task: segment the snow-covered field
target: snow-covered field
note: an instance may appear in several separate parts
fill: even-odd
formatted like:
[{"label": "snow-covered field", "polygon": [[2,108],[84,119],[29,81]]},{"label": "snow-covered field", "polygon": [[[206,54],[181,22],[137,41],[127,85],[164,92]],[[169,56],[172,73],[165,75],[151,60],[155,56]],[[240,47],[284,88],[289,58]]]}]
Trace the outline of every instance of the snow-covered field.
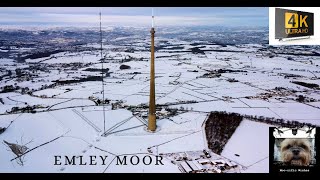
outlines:
[{"label": "snow-covered field", "polygon": [[[27,146],[30,151],[23,156],[23,166],[12,160],[15,156],[4,143],[0,143],[0,172],[104,172],[108,173],[119,172],[180,172],[177,166],[165,158],[162,165],[117,165],[117,157],[137,155],[141,158],[147,155],[154,156],[163,153],[171,153],[187,151],[201,151],[208,147],[203,126],[208,114],[213,111],[235,112],[244,115],[261,116],[320,125],[319,114],[320,91],[316,88],[309,88],[291,82],[296,81],[316,84],[320,84],[318,63],[319,59],[309,56],[297,56],[295,60],[290,60],[283,54],[274,57],[261,53],[259,49],[264,47],[258,44],[250,44],[238,46],[205,45],[199,49],[206,50],[204,54],[196,54],[187,51],[193,47],[189,42],[172,40],[172,44],[179,44],[183,48],[171,50],[165,48],[156,52],[156,103],[166,108],[183,110],[183,113],[159,119],[157,123],[157,133],[146,132],[146,118],[142,114],[148,112],[147,108],[141,109],[142,105],[148,105],[149,97],[149,52],[142,46],[144,42],[139,42],[141,51],[129,52],[111,50],[124,46],[108,45],[103,52],[107,58],[104,67],[109,69],[110,75],[104,78],[105,98],[111,101],[105,107],[105,121],[102,106],[97,106],[94,99],[102,99],[102,80],[90,81],[85,80],[62,84],[55,81],[78,80],[92,76],[101,76],[99,52],[65,52],[52,55],[48,58],[28,59],[23,63],[16,63],[11,59],[0,59],[0,67],[13,71],[13,75],[3,78],[0,85],[3,89],[7,84],[21,87],[9,92],[0,93],[0,127],[6,127],[12,122],[9,128],[0,135],[0,140]],[[241,123],[220,154],[246,168],[242,172],[268,172],[269,152],[268,141],[270,125],[245,119]],[[72,155],[87,158],[92,155],[106,157],[104,164],[71,166],[67,165],[54,165],[55,161],[54,156],[70,156]],[[17,78],[14,72],[17,67],[31,74],[30,63],[39,63],[46,71],[37,70],[29,81],[24,77]],[[34,105],[36,113],[22,112],[9,112],[16,107],[22,108]],[[33,93],[23,93],[21,89],[28,87]],[[129,65],[130,69],[119,69],[122,64]],[[121,103],[119,107],[112,109],[112,103]],[[68,63],[79,63],[83,65],[78,67]],[[299,95],[304,97],[304,101],[298,101]],[[134,114],[132,109],[138,109],[138,115]],[[210,73],[222,75],[210,77]],[[84,71],[88,68],[99,70]],[[224,50],[227,52],[218,52],[214,50]],[[89,44],[94,48],[98,44]],[[153,153],[147,152],[152,147]],[[220,70],[234,70],[225,72]],[[276,88],[283,88],[282,92]],[[127,61],[130,55],[131,60]]]},{"label": "snow-covered field", "polygon": [[[233,160],[243,165],[248,168],[243,172],[249,171],[254,172],[250,170],[253,168],[257,171],[267,173],[268,169],[264,167],[269,167],[268,161],[269,154],[268,150],[269,146],[269,138],[268,134],[270,129],[268,129],[269,125],[261,123],[245,120],[243,120],[232,136],[229,140],[221,154],[223,156]],[[261,162],[264,162],[263,166],[259,167]],[[236,154],[240,156],[236,156]]]}]

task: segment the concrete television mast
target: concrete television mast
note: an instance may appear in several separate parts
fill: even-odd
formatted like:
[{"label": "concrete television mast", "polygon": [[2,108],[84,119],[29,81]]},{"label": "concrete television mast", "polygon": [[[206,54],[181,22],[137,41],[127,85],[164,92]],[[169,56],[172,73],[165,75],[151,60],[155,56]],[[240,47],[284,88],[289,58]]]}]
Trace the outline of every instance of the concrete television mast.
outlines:
[{"label": "concrete television mast", "polygon": [[154,25],[154,20],[153,7],[152,9],[152,25],[150,33],[151,33],[151,55],[150,74],[150,89],[149,106],[148,125],[148,131],[153,132],[155,132],[156,128],[156,115],[155,94],[155,75],[154,60],[155,56],[154,55],[154,36],[155,32]]}]

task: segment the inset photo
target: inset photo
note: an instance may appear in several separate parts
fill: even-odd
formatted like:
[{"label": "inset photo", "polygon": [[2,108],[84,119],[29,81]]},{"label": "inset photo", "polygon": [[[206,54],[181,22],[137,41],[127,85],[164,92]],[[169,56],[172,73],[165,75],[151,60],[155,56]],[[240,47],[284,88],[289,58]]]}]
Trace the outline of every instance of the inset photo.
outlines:
[{"label": "inset photo", "polygon": [[315,156],[315,139],[313,138],[276,138],[275,140],[274,149],[275,147],[274,156],[274,164],[282,166],[306,166],[306,167],[315,165],[316,161]]},{"label": "inset photo", "polygon": [[320,18],[319,14],[317,10],[319,8],[307,7],[280,7],[282,8],[274,7],[269,7],[269,45],[320,45],[320,32],[316,30],[320,29]]},{"label": "inset photo", "polygon": [[280,128],[272,128],[273,130],[272,138],[270,142],[270,149],[273,149],[270,152],[271,163],[270,164],[272,172],[282,173],[283,172],[291,173],[300,172],[309,172],[313,171],[317,166],[317,154],[318,148],[316,143],[318,139],[316,136],[316,127],[305,126],[303,127],[294,127],[286,128],[288,127]]}]

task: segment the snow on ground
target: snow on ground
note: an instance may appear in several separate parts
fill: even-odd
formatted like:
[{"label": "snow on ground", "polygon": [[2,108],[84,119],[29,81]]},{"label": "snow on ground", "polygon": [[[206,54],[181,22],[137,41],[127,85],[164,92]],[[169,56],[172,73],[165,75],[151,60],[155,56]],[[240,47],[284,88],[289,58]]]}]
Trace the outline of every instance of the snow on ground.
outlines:
[{"label": "snow on ground", "polygon": [[52,97],[52,96],[61,94],[65,92],[66,92],[66,90],[54,89],[45,89],[43,90],[37,91],[34,93],[32,94],[39,96],[40,96],[44,95],[48,97]]},{"label": "snow on ground", "polygon": [[66,100],[57,104],[51,106],[50,108],[51,110],[56,109],[60,109],[73,107],[86,106],[93,106],[96,104],[93,101],[85,99],[68,99],[70,100]]},{"label": "snow on ground", "polygon": [[[88,108],[83,111],[79,108],[32,114],[23,114],[15,120],[9,129],[1,135],[0,140],[5,140],[9,142],[19,141],[22,134],[25,141],[34,140],[27,146],[31,148],[53,139],[62,135],[62,137],[40,148],[35,149],[25,156],[25,166],[20,166],[9,161],[14,157],[12,152],[6,150],[5,146],[1,144],[1,151],[2,157],[6,157],[1,165],[1,169],[6,172],[79,172],[118,172],[126,170],[126,172],[158,172],[155,167],[159,167],[161,172],[178,172],[177,167],[173,165],[168,161],[164,160],[165,166],[159,166],[155,165],[147,166],[136,166],[132,165],[126,166],[120,166],[116,165],[116,161],[112,161],[115,155],[140,153],[149,154],[146,150],[149,147],[159,145],[159,153],[163,152],[180,151],[188,147],[188,149],[200,150],[204,148],[204,137],[200,129],[205,116],[198,113],[189,113],[180,115],[183,117],[189,115],[191,119],[187,127],[191,130],[178,131],[180,126],[168,120],[162,120],[157,123],[160,129],[160,134],[150,134],[144,130],[145,125],[138,120],[133,118],[116,130],[126,129],[132,126],[140,125],[140,127],[126,131],[115,133],[107,137],[100,137],[101,132],[98,132],[87,122],[90,121],[100,129],[103,129],[102,113],[101,109],[92,108]],[[70,166],[64,165],[58,166],[54,166],[54,155],[72,156],[70,155],[84,155],[85,158],[89,155],[107,155],[107,165],[89,166]],[[106,111],[106,130],[110,129],[124,120],[131,117],[131,112],[122,110],[116,110],[112,111]],[[9,120],[5,119],[6,123],[2,125],[7,125]],[[86,121],[81,117],[87,116]],[[76,114],[75,110],[83,115]],[[189,133],[196,130],[198,130],[196,133]],[[16,114],[15,116],[9,119],[17,118]],[[1,120],[6,116],[0,116]],[[29,131],[29,129],[34,129],[34,131]],[[111,163],[110,167],[106,166]],[[129,123],[134,121],[137,123]],[[178,139],[175,141],[171,140]]]},{"label": "snow on ground", "polygon": [[242,173],[269,173],[269,172],[268,168],[265,167],[269,167],[269,157],[268,157],[266,158],[265,158],[255,164],[251,165],[248,169],[242,171]]},{"label": "snow on ground", "polygon": [[[221,155],[245,166],[246,166],[249,170],[251,166],[255,167],[255,172],[265,172],[266,169],[268,169],[268,163],[264,165],[259,167],[256,163],[265,158],[269,156],[269,151],[268,153],[269,145],[269,127],[271,126],[262,123],[256,122],[251,121],[244,119],[240,124],[227,143],[222,151]],[[234,155],[238,154],[239,156]],[[264,163],[266,162],[261,161]]]},{"label": "snow on ground", "polygon": [[[279,55],[272,58],[267,55],[257,53],[261,45],[226,46],[208,45],[202,49],[212,50],[216,49],[237,51],[239,52],[225,52],[207,51],[203,54],[193,54],[189,52],[181,52],[193,47],[190,43],[174,39],[169,39],[170,43],[184,48],[176,51],[166,49],[156,52],[156,103],[160,105],[169,104],[168,108],[183,108],[187,112],[157,120],[157,133],[150,133],[146,131],[146,119],[123,108],[112,110],[111,104],[105,106],[105,124],[101,105],[96,107],[94,102],[88,99],[91,96],[102,99],[102,81],[91,81],[61,85],[45,89],[46,85],[53,84],[55,80],[78,79],[92,75],[98,76],[100,72],[93,72],[83,71],[87,68],[101,69],[99,51],[89,52],[66,52],[54,54],[47,58],[28,60],[24,63],[16,63],[11,59],[0,59],[0,65],[13,72],[17,68],[29,68],[29,62],[39,62],[43,65],[49,67],[49,71],[40,71],[35,74],[39,75],[30,80],[18,80],[13,76],[4,78],[1,82],[1,88],[6,85],[34,88],[33,95],[22,94],[18,91],[7,93],[0,93],[0,113],[4,113],[14,107],[24,107],[28,105],[41,105],[50,110],[45,112],[0,115],[0,127],[6,127],[14,120],[10,127],[0,136],[0,141],[19,142],[23,136],[23,142],[34,141],[27,145],[30,149],[60,136],[62,137],[32,151],[25,155],[25,166],[20,166],[10,159],[14,157],[4,144],[0,143],[0,171],[9,172],[181,172],[170,161],[164,160],[165,166],[155,166],[133,165],[121,166],[117,165],[115,157],[127,154],[142,157],[149,154],[148,147],[153,151],[151,156],[162,153],[170,153],[188,151],[200,151],[206,148],[206,140],[202,125],[208,114],[212,111],[223,111],[239,113],[245,115],[281,118],[288,121],[297,121],[320,125],[319,117],[319,90],[305,87],[290,82],[299,81],[319,84],[318,77],[320,73],[316,66],[317,62],[311,64],[308,60],[317,61],[313,57],[305,56],[293,56],[296,60],[288,60],[289,56]],[[109,68],[110,76],[104,79],[105,98],[114,102],[122,100],[124,106],[129,105],[133,107],[143,104],[147,105],[149,101],[149,90],[150,54],[145,48],[147,39],[136,43],[142,51],[137,50],[133,53],[121,51],[132,45],[114,45],[106,46],[104,53],[108,52],[105,67]],[[248,168],[242,172],[268,172],[268,137],[269,125],[247,120],[243,120],[224,148],[222,155]],[[82,155],[86,158],[90,155],[107,155],[106,165],[88,166],[54,166],[54,155]],[[277,86],[296,91],[286,95],[277,94],[264,100],[258,96],[274,93]],[[91,63],[89,66],[62,71],[57,69],[74,62]],[[220,69],[241,70],[243,72],[222,72],[220,77],[203,77],[203,75]],[[295,100],[299,94],[313,99],[317,102],[306,102],[300,103]],[[130,65],[131,69],[119,70],[122,64]],[[130,57],[138,59],[127,62],[122,62]],[[289,73],[297,77],[286,77]],[[88,46],[99,47],[95,43]],[[233,78],[239,82],[229,82]],[[145,107],[142,112],[148,111]]]},{"label": "snow on ground", "polygon": [[[60,121],[53,118],[47,113],[39,113],[31,116],[28,114],[22,114],[10,119],[13,120],[11,125],[5,132],[1,134],[0,139],[1,142],[6,141],[10,143],[16,143],[20,144],[25,145],[30,149],[37,146],[54,139],[63,134],[67,132],[67,129],[62,125]],[[11,162],[10,160],[14,158],[14,154],[10,151],[7,150],[9,149],[4,143],[0,143],[0,148],[1,160],[0,167],[1,171],[6,172],[28,172],[37,171],[35,164],[41,165],[43,166],[52,164],[41,162],[41,158],[37,158],[37,154],[32,155],[31,153],[24,159],[26,166],[22,167],[15,163],[15,161]],[[8,121],[6,116],[0,116],[1,122]],[[47,151],[45,157],[50,157]],[[38,162],[27,161],[30,159]],[[40,168],[40,171],[46,170],[41,168]],[[51,149],[52,152],[56,149]],[[3,126],[2,122],[0,126]],[[61,146],[60,149],[64,149]]]},{"label": "snow on ground", "polygon": [[294,102],[296,103],[284,103],[278,104],[282,107],[278,108],[270,108],[273,112],[277,114],[284,119],[289,120],[293,120],[303,122],[305,122],[309,120],[313,120],[313,124],[320,125],[319,114],[319,109],[305,104],[298,103]]},{"label": "snow on ground", "polygon": [[2,66],[6,66],[15,65],[15,63],[13,59],[4,58],[0,58],[0,65]]},{"label": "snow on ground", "polygon": [[26,94],[25,95],[21,95],[11,96],[7,99],[11,100],[14,104],[14,102],[22,103],[26,103],[32,105],[42,104],[51,105],[58,103],[64,100],[58,99],[50,99],[34,97]]}]

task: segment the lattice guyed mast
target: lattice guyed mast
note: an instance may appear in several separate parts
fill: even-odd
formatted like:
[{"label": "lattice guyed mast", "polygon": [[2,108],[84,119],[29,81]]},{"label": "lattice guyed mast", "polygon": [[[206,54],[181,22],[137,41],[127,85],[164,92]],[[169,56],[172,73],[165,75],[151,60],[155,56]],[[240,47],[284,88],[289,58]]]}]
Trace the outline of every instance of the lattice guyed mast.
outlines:
[{"label": "lattice guyed mast", "polygon": [[102,43],[103,45],[102,40],[102,33],[101,16],[101,12],[99,13],[100,21],[100,46],[101,44],[100,48],[101,62],[101,68],[102,84],[102,97],[103,95],[102,99],[103,113],[104,130],[103,132],[107,131],[105,129],[105,103],[104,88],[104,65],[103,67],[104,63],[103,53],[102,50],[103,52]]},{"label": "lattice guyed mast", "polygon": [[155,94],[155,67],[154,58],[155,60],[154,51],[154,37],[155,33],[154,24],[154,19],[153,8],[152,10],[152,25],[150,33],[151,33],[151,53],[150,72],[150,89],[149,106],[148,125],[148,130],[151,132],[155,132],[156,128],[156,113]]}]

